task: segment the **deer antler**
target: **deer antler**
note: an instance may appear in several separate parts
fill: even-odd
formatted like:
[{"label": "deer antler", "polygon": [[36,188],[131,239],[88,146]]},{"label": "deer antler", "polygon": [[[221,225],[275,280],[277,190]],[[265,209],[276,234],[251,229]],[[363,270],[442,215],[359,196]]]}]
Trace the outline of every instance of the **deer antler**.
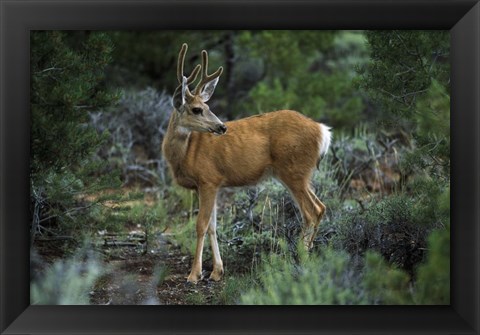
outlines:
[{"label": "deer antler", "polygon": [[204,87],[207,83],[214,80],[219,77],[222,73],[223,71],[223,67],[219,67],[213,74],[209,75],[207,74],[208,68],[208,55],[207,51],[203,50],[202,53],[202,72],[200,81],[195,88],[193,92],[194,95],[199,95]]},{"label": "deer antler", "polygon": [[[188,47],[189,46],[185,43],[184,43],[180,51],[178,59],[177,72],[177,78],[180,85],[182,85],[183,80],[184,64],[185,57]],[[195,81],[201,68],[200,64],[197,64],[196,66],[190,75],[187,79],[187,83],[186,84],[188,85]],[[193,94],[192,96],[187,86],[186,94],[188,94],[190,98],[193,98]]]}]

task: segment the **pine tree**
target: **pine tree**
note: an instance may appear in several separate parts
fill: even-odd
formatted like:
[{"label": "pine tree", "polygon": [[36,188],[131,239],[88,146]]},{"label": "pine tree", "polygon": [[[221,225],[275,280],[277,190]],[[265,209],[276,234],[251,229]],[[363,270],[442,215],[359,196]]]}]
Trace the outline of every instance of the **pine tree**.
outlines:
[{"label": "pine tree", "polygon": [[430,234],[427,261],[418,269],[418,292],[415,298],[417,303],[449,303],[449,260],[450,254],[448,243],[450,238],[449,223],[450,204],[449,200],[450,188],[450,93],[449,34],[444,31],[371,31],[366,34],[370,52],[370,62],[359,70],[360,85],[377,105],[379,119],[392,129],[402,129],[412,137],[412,151],[404,156],[400,162],[403,174],[411,177],[405,181],[404,188],[415,201],[412,214],[418,224],[439,228]]},{"label": "pine tree", "polygon": [[92,190],[112,183],[111,178],[99,178],[96,174],[101,163],[93,160],[91,155],[102,142],[106,134],[100,134],[88,125],[89,111],[112,104],[117,96],[105,88],[104,79],[105,68],[111,60],[112,44],[107,35],[99,33],[42,31],[31,33],[31,188],[33,224],[32,231],[32,238],[39,228],[39,223],[45,221],[47,217],[54,218],[58,224],[67,218],[66,213],[72,218],[72,207],[77,200],[77,196],[88,188]]}]

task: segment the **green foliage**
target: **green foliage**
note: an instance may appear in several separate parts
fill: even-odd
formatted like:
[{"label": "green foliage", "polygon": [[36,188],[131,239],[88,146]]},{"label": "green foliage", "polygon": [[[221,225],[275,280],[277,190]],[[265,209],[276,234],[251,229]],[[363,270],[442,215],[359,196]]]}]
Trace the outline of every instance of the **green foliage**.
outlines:
[{"label": "green foliage", "polygon": [[[175,224],[175,240],[181,251],[190,255],[195,256],[196,244],[192,243],[192,241],[196,241],[196,220],[192,218],[185,220],[178,220]],[[205,249],[209,248],[206,244]]]},{"label": "green foliage", "polygon": [[437,80],[433,79],[428,90],[422,98],[417,101],[417,109],[418,131],[421,136],[442,136],[445,141],[449,143],[450,129],[450,97],[447,88]]},{"label": "green foliage", "polygon": [[198,202],[198,196],[193,191],[182,188],[174,184],[170,190],[172,196],[179,205],[180,210],[184,210],[189,211],[193,216],[193,209],[198,207],[199,203]]},{"label": "green foliage", "polygon": [[374,251],[382,255],[386,261],[413,275],[417,264],[423,260],[426,243],[426,238],[433,225],[422,221],[417,216],[417,199],[404,194],[390,196],[380,200],[374,200],[363,208],[354,208],[346,212],[337,219],[336,233],[329,242],[336,248],[346,250],[351,254],[364,256],[369,251]]},{"label": "green foliage", "polygon": [[356,285],[357,279],[350,265],[350,259],[346,253],[334,251],[327,248],[321,251],[320,255],[303,255],[299,250],[300,258],[299,263],[284,256],[272,255],[265,257],[259,275],[260,285],[250,290],[241,297],[242,304],[291,305],[324,305],[339,304],[343,305],[356,304],[363,304],[367,302],[363,297],[363,293],[359,290],[360,286]]},{"label": "green foliage", "polygon": [[205,305],[206,303],[206,298],[204,294],[202,292],[198,291],[195,291],[190,293],[186,296],[186,300],[187,304],[192,305]]},{"label": "green foliage", "polygon": [[[295,109],[315,119],[328,119],[329,125],[351,127],[359,122],[364,106],[361,96],[355,92],[351,82],[352,73],[350,68],[343,63],[336,63],[336,52],[340,53],[347,49],[359,50],[361,44],[339,42],[341,33],[304,31],[263,31],[256,34],[245,32],[239,37],[241,47],[250,57],[260,59],[263,66],[263,79],[251,88],[245,103],[238,106],[249,114],[254,114],[281,109]],[[365,56],[361,53],[356,53],[360,59]],[[346,37],[354,41],[351,34]]]},{"label": "green foliage", "polygon": [[[159,201],[167,211],[165,214],[165,224],[167,228],[172,229],[175,239],[175,243],[183,253],[189,254],[193,256],[195,252],[195,243],[191,243],[196,240],[196,230],[195,226],[196,222],[196,216],[194,212],[198,209],[198,197],[194,191],[189,190],[182,188],[177,185],[172,185],[166,189],[167,197]],[[208,245],[204,248],[207,249]]]},{"label": "green foliage", "polygon": [[384,304],[388,305],[403,304],[412,304],[409,282],[410,278],[406,273],[397,268],[388,265],[383,258],[379,254],[371,252],[367,252],[365,259],[364,282],[366,290],[368,293],[368,299],[374,304]]},{"label": "green foliage", "polygon": [[361,79],[360,83],[374,100],[380,103],[386,111],[395,113],[397,115],[408,116],[415,112],[417,100],[428,91],[433,79],[440,83],[449,92],[449,73],[450,69],[448,60],[449,52],[449,34],[444,31],[404,31],[392,30],[390,31],[367,31],[366,35],[370,52],[370,62],[360,69]]},{"label": "green foliage", "polygon": [[362,121],[363,113],[365,106],[361,95],[354,87],[351,83],[350,75],[348,71],[340,68],[339,70],[329,73],[320,72],[308,73],[304,75],[298,88],[297,92],[297,104],[301,106],[297,108],[303,113],[315,119],[322,119],[327,120],[327,124],[336,128],[345,128],[350,129],[357,125]]},{"label": "green foliage", "polygon": [[163,202],[158,201],[151,205],[144,202],[144,194],[140,193],[140,199],[132,192],[120,197],[116,197],[114,201],[116,205],[110,206],[101,206],[91,214],[95,224],[95,232],[104,230],[110,233],[124,233],[128,227],[136,227],[145,231],[148,245],[148,238],[152,235],[154,231],[161,229],[166,226],[167,210]]},{"label": "green foliage", "polygon": [[412,180],[408,185],[414,195],[415,203],[412,209],[412,213],[416,223],[421,226],[432,227],[444,227],[449,223],[450,217],[450,192],[449,183],[441,180],[440,181],[427,176],[422,176]]},{"label": "green foliage", "polygon": [[254,278],[248,275],[242,276],[231,276],[224,279],[225,283],[222,289],[214,298],[214,304],[223,305],[234,305],[239,304],[243,295],[256,283]]},{"label": "green foliage", "polygon": [[415,148],[404,164],[408,168],[410,173],[416,170],[428,170],[429,174],[442,178],[449,178],[450,160],[450,141],[449,137],[450,103],[449,93],[450,89],[449,34],[443,31],[371,31],[366,33],[370,54],[370,62],[359,69],[359,84],[380,107],[378,116],[381,123],[395,129],[404,128],[415,140]]},{"label": "green foliage", "polygon": [[115,48],[112,55],[114,59],[112,64],[110,85],[118,87],[141,89],[152,85],[161,90],[166,89],[172,94],[178,84],[176,77],[176,68],[178,53],[183,42],[190,46],[185,65],[185,73],[192,71],[196,63],[199,63],[201,49],[208,49],[210,58],[209,62],[212,69],[221,65],[219,57],[214,51],[222,48],[217,46],[230,33],[226,31],[203,31],[199,30],[185,31],[175,31],[141,31],[137,32],[117,31],[109,33]]},{"label": "green foliage", "polygon": [[251,114],[257,114],[262,112],[283,109],[291,109],[295,108],[296,96],[295,92],[289,87],[284,88],[277,77],[270,86],[267,82],[259,82],[250,92],[251,107],[247,105],[246,110],[249,110]]},{"label": "green foliage", "polygon": [[396,223],[404,225],[405,224],[414,222],[414,218],[411,210],[414,206],[414,201],[415,200],[406,195],[402,194],[397,196],[393,195],[378,202],[372,204],[368,211],[365,212],[365,218],[368,223],[374,224],[383,224]]},{"label": "green foliage", "polygon": [[416,304],[439,305],[446,305],[450,303],[450,228],[446,229],[440,229],[432,232],[428,238],[428,251],[426,262],[420,265],[417,272],[417,280],[412,284],[410,277],[404,272],[399,269],[388,265],[380,255],[370,252],[366,253],[366,262],[364,274],[364,279],[365,287],[371,301],[376,304]]},{"label": "green foliage", "polygon": [[81,45],[72,45],[69,41],[69,36],[62,32],[53,31],[49,32],[34,32],[31,36],[31,68],[32,78],[31,101],[32,123],[32,172],[34,177],[40,172],[47,170],[59,172],[67,168],[71,169],[85,164],[84,160],[90,156],[92,152],[102,141],[102,136],[86,125],[89,117],[87,111],[102,107],[111,104],[115,96],[103,88],[104,72],[106,66],[111,60],[112,45],[107,35],[99,33],[93,33],[82,39]]},{"label": "green foliage", "polygon": [[257,188],[252,188],[238,192],[234,196],[230,211],[226,213],[217,228],[219,239],[227,242],[219,244],[225,268],[228,271],[242,274],[249,273],[257,267],[262,253],[272,252],[276,253],[281,252],[280,243],[283,238],[287,239],[291,245],[295,244],[297,236],[296,230],[299,226],[299,214],[294,207],[293,202],[285,188],[279,183],[275,181],[266,181]]},{"label": "green foliage", "polygon": [[415,295],[415,303],[420,304],[424,304],[435,305],[442,304],[446,305],[450,304],[450,230],[448,225],[448,229],[440,229],[435,231],[429,236],[428,243],[429,248],[427,261],[419,267]]},{"label": "green foliage", "polygon": [[186,61],[185,70],[188,74],[198,62],[201,49],[208,49],[211,69],[221,66],[225,68],[214,98],[211,103],[214,111],[222,117],[233,118],[281,109],[295,109],[316,119],[327,119],[331,125],[351,127],[358,123],[364,112],[364,100],[361,94],[350,84],[354,73],[353,64],[363,64],[367,56],[362,32],[306,31],[269,30],[257,31],[239,30],[241,31],[187,31],[165,32],[114,32],[109,34],[116,45],[111,80],[114,86],[131,86],[138,88],[153,85],[158,88],[165,89],[172,94],[177,85],[175,72],[179,47],[185,42],[189,44],[189,51]]},{"label": "green foliage", "polygon": [[318,253],[307,254],[302,250],[298,250],[297,258],[288,253],[264,255],[260,268],[255,273],[255,277],[244,277],[238,284],[237,289],[223,289],[222,294],[222,301],[234,301],[239,295],[241,304],[289,305],[294,304],[302,305],[335,304],[365,304],[400,305],[423,304],[448,304],[450,300],[450,274],[449,229],[442,229],[432,233],[429,238],[429,251],[425,262],[419,267],[416,281],[406,272],[389,263],[378,253],[371,251],[366,252],[364,258],[353,257],[342,251],[329,247],[320,249]]},{"label": "green foliage", "polygon": [[[242,32],[239,37],[239,43],[242,47],[250,49],[252,57],[261,57],[267,72],[272,76],[267,79],[270,80],[280,78],[284,83],[290,79],[296,80],[290,77],[303,72],[310,66],[309,62],[315,52],[323,52],[329,49],[333,42],[334,32],[326,31],[300,31],[278,30],[266,30],[256,32],[246,31]],[[305,61],[299,62],[300,58]]]},{"label": "green foliage", "polygon": [[98,260],[84,250],[79,250],[73,257],[66,259],[57,261],[53,264],[47,267],[42,276],[31,282],[30,287],[30,298],[31,304],[40,305],[85,305],[89,304],[89,293],[92,289],[96,281],[102,274],[105,270]]},{"label": "green foliage", "polygon": [[417,147],[410,155],[406,157],[405,166],[407,170],[424,170],[434,177],[443,181],[441,182],[449,181],[450,173],[450,98],[446,88],[437,81],[434,80],[424,96],[418,99],[416,111],[414,119],[416,125],[414,137]]},{"label": "green foliage", "polygon": [[[427,234],[434,228],[442,227],[441,232],[431,234],[428,240],[427,262],[413,273],[420,255],[415,256],[416,261],[412,262],[411,274],[418,275],[417,292],[411,297],[406,295],[377,297],[387,303],[401,301],[410,303],[445,303],[449,301],[449,247],[444,245],[444,250],[437,249],[439,244],[449,242],[449,232],[443,228],[449,224],[450,216],[449,196],[450,190],[450,92],[449,36],[447,32],[439,31],[371,31],[366,33],[370,55],[369,63],[359,67],[358,83],[378,107],[376,115],[379,125],[388,129],[404,129],[411,141],[411,150],[400,157],[400,167],[402,178],[401,190],[405,192],[407,206],[403,207],[401,202],[392,207],[397,215],[404,213],[405,228],[400,230],[396,220],[389,220],[390,232],[383,230],[379,239],[375,239],[380,247],[389,241],[390,237],[401,233],[414,242],[410,253],[417,249],[425,249]],[[398,276],[398,289],[392,286],[393,292],[401,290],[404,282],[399,273],[394,272],[391,276]],[[371,225],[378,213],[370,208],[371,217],[359,221]],[[432,296],[429,300],[425,291],[429,283],[436,283],[430,292]],[[393,260],[385,250],[381,252],[385,259]],[[369,248],[372,244],[370,240],[364,246]],[[397,253],[399,245],[394,243]],[[403,263],[394,261],[398,266]],[[438,280],[434,279],[434,271]]]},{"label": "green foliage", "polygon": [[241,300],[242,304],[289,305],[329,305],[336,304],[345,305],[366,303],[358,283],[359,278],[354,274],[348,254],[328,248],[321,249],[320,253],[308,255],[299,247],[297,261],[286,254],[272,254],[263,258],[262,266],[258,273],[260,284],[243,294]]},{"label": "green foliage", "polygon": [[91,156],[108,135],[96,132],[88,123],[89,117],[88,111],[107,106],[115,101],[116,95],[105,88],[105,68],[111,60],[112,44],[107,34],[101,33],[42,31],[31,34],[31,179],[32,203],[33,213],[32,239],[37,232],[41,232],[40,226],[56,223],[58,232],[68,230],[67,223],[81,224],[89,219],[84,216],[82,220],[77,220],[80,214],[85,214],[92,205],[81,201],[84,195],[97,192],[106,187],[114,187],[119,186],[115,171],[102,175],[96,174],[104,162],[93,160]]},{"label": "green foliage", "polygon": [[157,287],[161,285],[170,274],[171,270],[166,266],[158,266],[153,272],[153,281],[154,287]]},{"label": "green foliage", "polygon": [[[330,149],[330,153],[325,164],[322,163],[321,168],[329,169],[330,178],[334,178],[337,185],[335,192],[331,196],[340,193],[342,198],[358,194],[365,196],[373,192],[379,192],[383,194],[398,190],[400,188],[399,181],[399,173],[398,158],[403,156],[406,149],[398,140],[386,134],[374,132],[364,123],[353,128],[353,133],[339,131],[335,132],[335,137]],[[335,187],[329,183],[330,188]],[[322,178],[318,181],[323,183]]]},{"label": "green foliage", "polygon": [[172,112],[171,97],[164,92],[159,92],[149,87],[143,90],[122,90],[118,103],[114,106],[91,113],[91,124],[99,132],[108,131],[109,137],[97,150],[96,156],[101,160],[107,160],[110,167],[116,167],[122,171],[122,179],[125,185],[140,185],[153,186],[166,182],[167,166],[161,155],[161,146],[171,112]]}]

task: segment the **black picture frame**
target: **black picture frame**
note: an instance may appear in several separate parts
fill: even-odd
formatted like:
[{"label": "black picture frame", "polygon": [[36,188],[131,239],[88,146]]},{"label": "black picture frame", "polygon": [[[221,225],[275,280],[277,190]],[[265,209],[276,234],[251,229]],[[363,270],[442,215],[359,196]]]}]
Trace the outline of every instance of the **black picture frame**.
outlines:
[{"label": "black picture frame", "polygon": [[[287,0],[256,1],[218,0],[136,1],[0,0],[1,47],[0,180],[0,294],[0,333],[5,334],[92,334],[215,333],[224,334],[233,333],[404,334],[479,334],[479,179],[480,43],[480,4],[473,0],[390,1],[340,0],[335,1]],[[305,306],[301,307],[211,306],[29,306],[29,144],[30,138],[29,115],[29,31],[51,29],[67,30],[166,29],[450,29],[452,46],[451,134],[452,154],[451,207],[452,229],[451,306]]]}]

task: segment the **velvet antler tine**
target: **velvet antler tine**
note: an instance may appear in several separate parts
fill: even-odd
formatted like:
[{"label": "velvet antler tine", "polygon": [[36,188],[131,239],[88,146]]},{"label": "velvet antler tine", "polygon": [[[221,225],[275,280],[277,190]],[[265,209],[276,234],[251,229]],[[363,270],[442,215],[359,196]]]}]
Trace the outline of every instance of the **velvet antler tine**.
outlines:
[{"label": "velvet antler tine", "polygon": [[188,47],[189,46],[185,43],[184,43],[179,53],[177,69],[177,77],[179,84],[182,84],[183,79],[184,67],[184,63],[185,57]]},{"label": "velvet antler tine", "polygon": [[195,88],[193,92],[194,95],[198,95],[200,93],[201,89],[205,84],[206,83],[205,81],[208,75],[207,73],[208,69],[208,54],[206,50],[202,50],[201,57],[202,55],[202,72],[200,81]]},{"label": "velvet antler tine", "polygon": [[201,66],[202,65],[198,64],[196,66],[189,77],[187,79],[187,84],[190,84],[195,81],[197,77],[199,72],[200,72]]},{"label": "velvet antler tine", "polygon": [[221,67],[211,75],[208,75],[208,55],[207,51],[203,50],[202,53],[202,70],[200,82],[198,83],[193,92],[194,96],[200,94],[204,86],[211,81],[215,79],[221,75],[223,71],[223,68]]},{"label": "velvet antler tine", "polygon": [[206,78],[208,75],[208,54],[206,50],[202,50],[202,60],[203,76]]},{"label": "velvet antler tine", "polygon": [[[184,43],[179,53],[177,68],[177,78],[180,85],[182,85],[183,81],[184,73],[184,64],[186,53],[188,48],[188,44]],[[188,85],[195,81],[202,67],[198,64],[187,79],[186,83],[187,85],[185,92],[185,95],[192,100],[193,96],[188,88]]]},{"label": "velvet antler tine", "polygon": [[223,67],[219,67],[213,74],[209,76],[209,80],[207,81],[210,81],[220,76],[223,72]]}]

